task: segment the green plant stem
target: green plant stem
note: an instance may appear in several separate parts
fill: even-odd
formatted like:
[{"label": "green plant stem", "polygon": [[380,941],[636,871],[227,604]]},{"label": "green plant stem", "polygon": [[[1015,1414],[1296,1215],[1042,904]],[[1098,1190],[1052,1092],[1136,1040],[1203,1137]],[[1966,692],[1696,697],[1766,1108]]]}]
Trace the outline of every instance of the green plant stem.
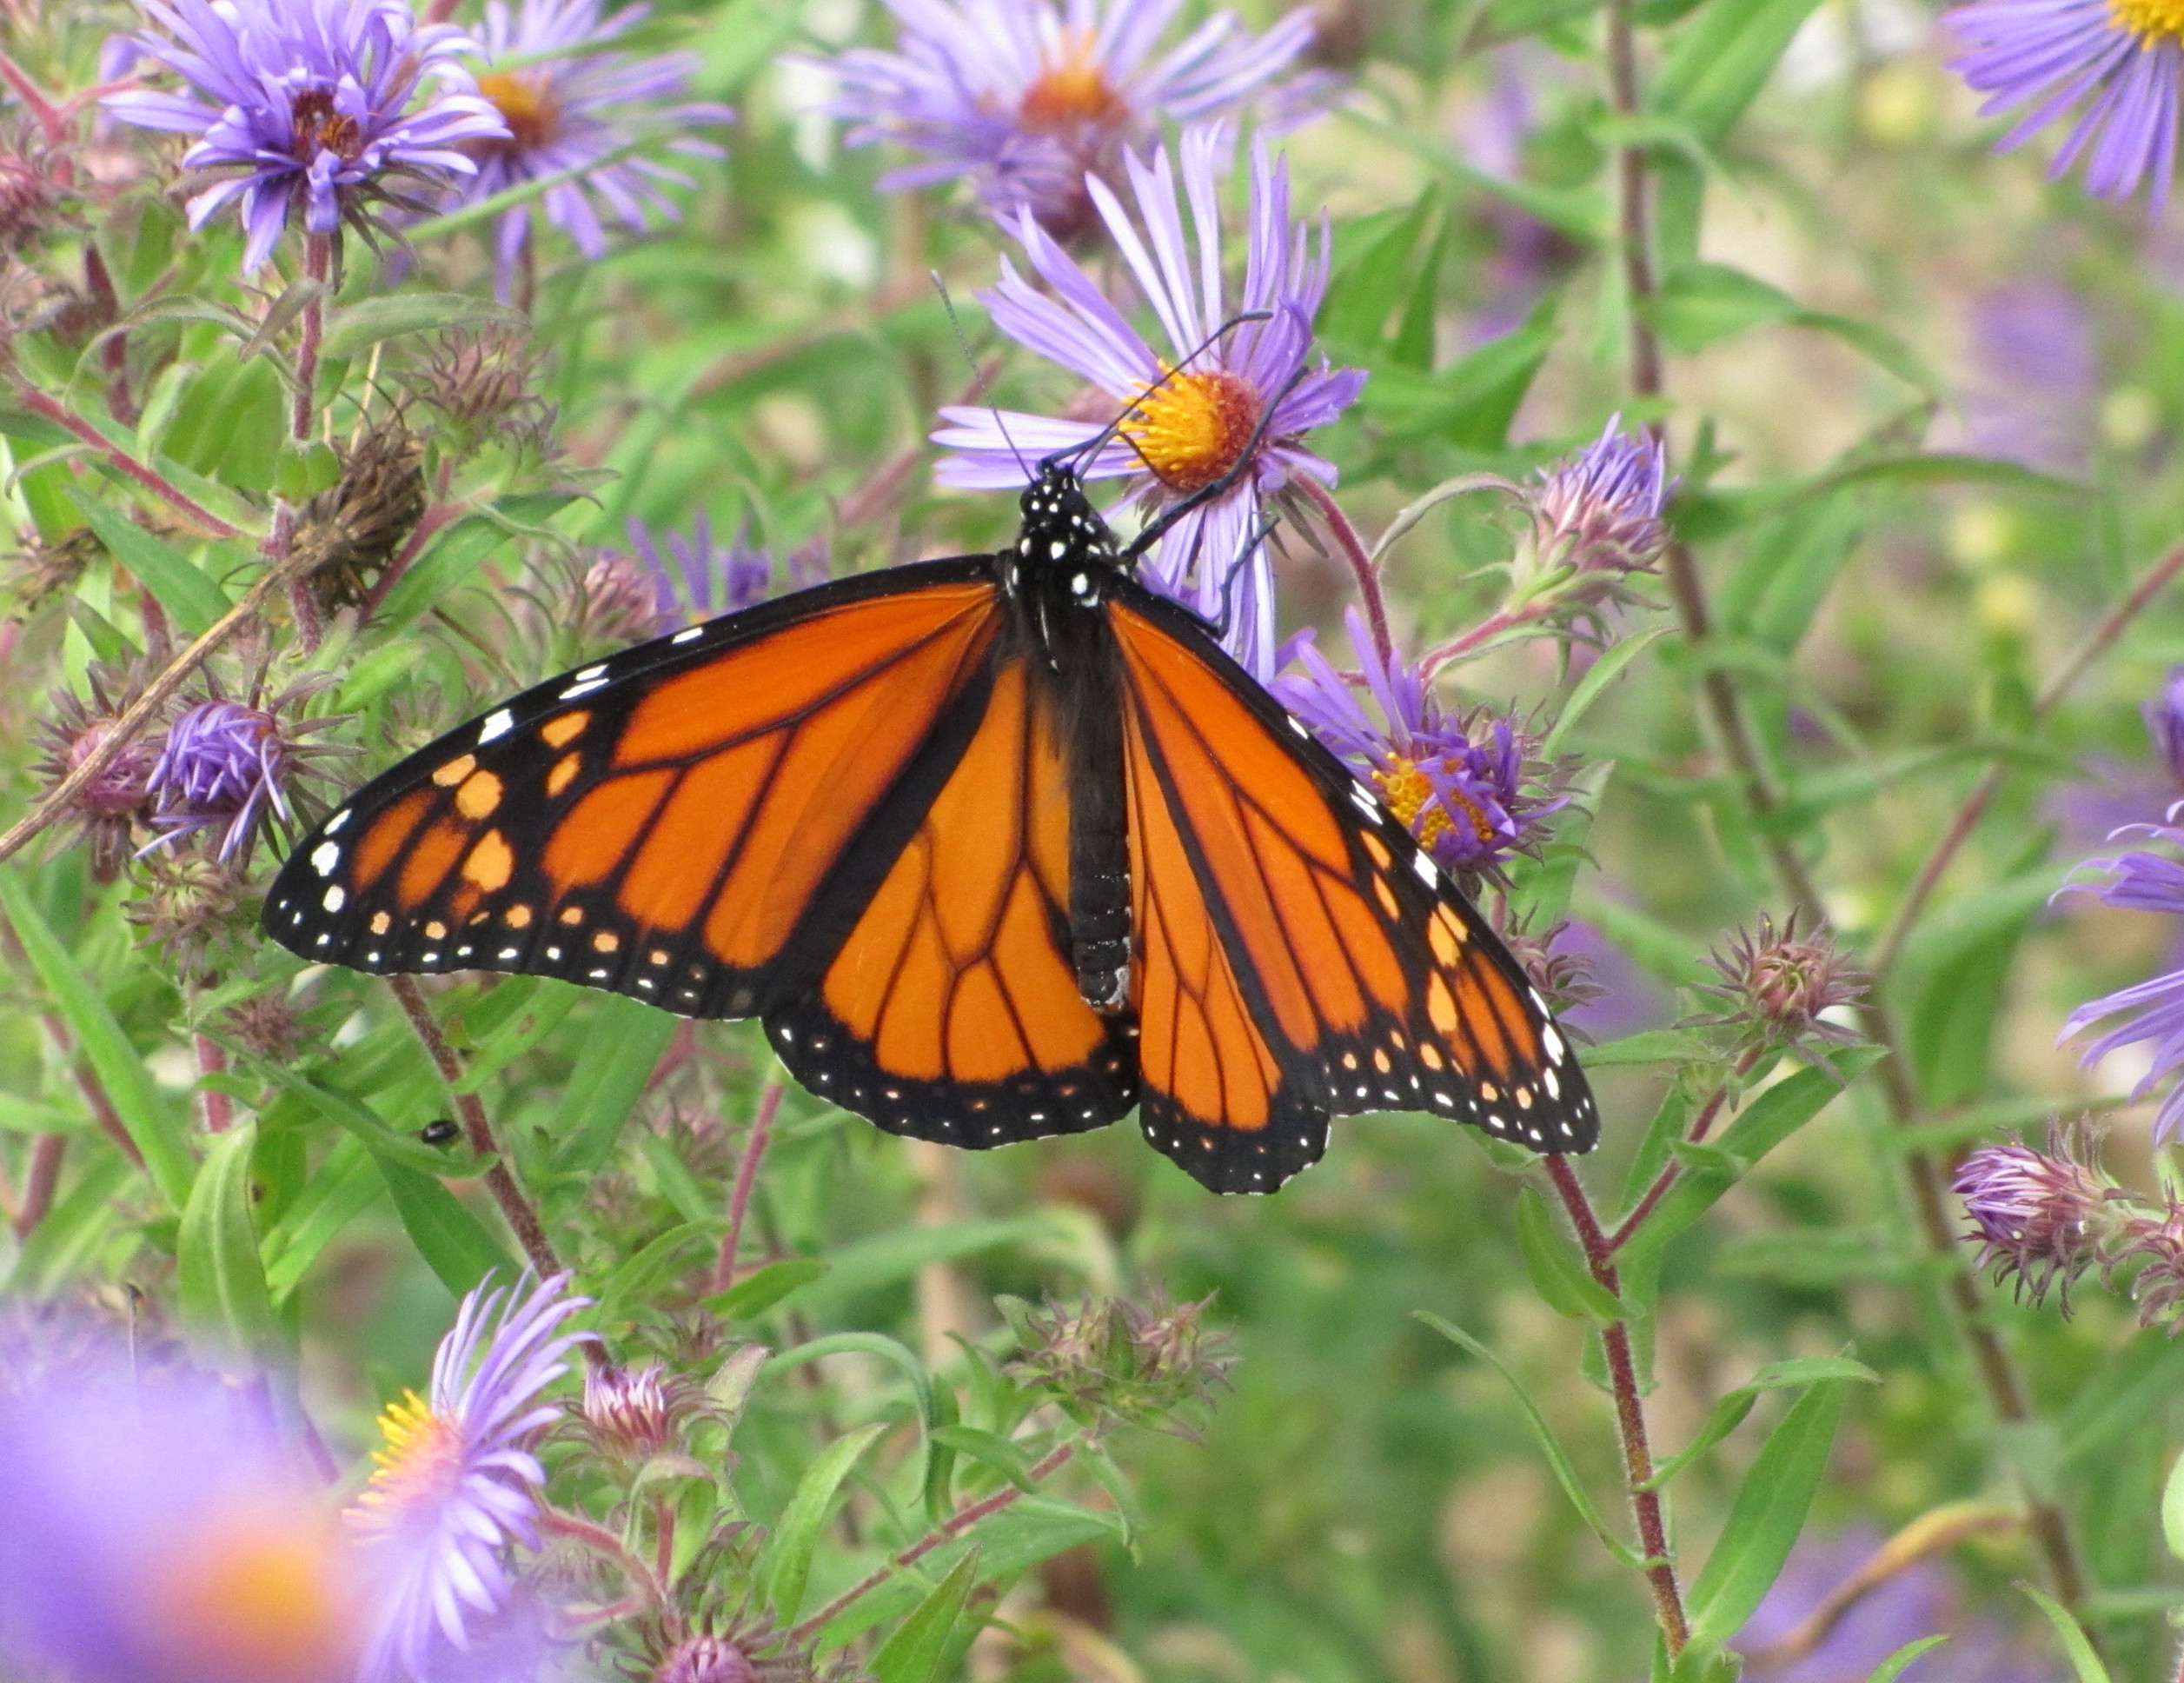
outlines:
[{"label": "green plant stem", "polygon": [[[793,1650],[813,1640],[842,1612],[888,1580],[896,1571],[905,1568],[951,1541],[987,1517],[1012,1505],[1026,1493],[1024,1486],[1012,1483],[980,1500],[964,1505],[906,1550],[894,1556],[783,1635],[782,1646]],[[1073,1437],[1059,1445],[1026,1471],[1026,1484],[1035,1486],[1055,1473],[1074,1455],[1083,1440]]]},{"label": "green plant stem", "polygon": [[[1641,1547],[1648,1563],[1645,1573],[1667,1653],[1673,1662],[1689,1642],[1689,1626],[1673,1561],[1661,1494],[1652,1486],[1654,1465],[1628,1325],[1615,1320],[1599,1327],[1613,1394],[1626,1479]],[[1612,1247],[1568,1158],[1557,1154],[1544,1158],[1548,1175],[1568,1213],[1595,1280],[1609,1293],[1620,1296],[1619,1278],[1612,1260]]]},{"label": "green plant stem", "polygon": [[[1722,757],[1729,765],[1771,868],[1783,891],[1816,934],[1832,928],[1818,887],[1780,822],[1781,802],[1761,758],[1733,675],[1710,654],[1711,623],[1704,584],[1688,545],[1671,543],[1662,567],[1686,644],[1698,668],[1701,708]],[[2024,1386],[2000,1336],[1982,1319],[1984,1293],[1961,1249],[1948,1214],[1944,1174],[1931,1152],[1909,1145],[1900,1153],[1909,1201],[1925,1249],[1948,1269],[1944,1291],[1954,1324],[1995,1416],[2007,1425],[2024,1424],[2033,1417]],[[1630,379],[1634,396],[1654,399],[1663,390],[1660,346],[1648,319],[1653,290],[1644,149],[1625,146],[1617,154],[1618,205],[1631,313]],[[2043,1568],[2060,1601],[2074,1611],[2082,1602],[2086,1580],[2062,1509],[2026,1488],[2028,1524]],[[1875,996],[1861,1010],[1861,1028],[1888,1054],[1876,1068],[1889,1121],[1898,1129],[1916,1126],[1922,1114],[1897,1025],[1884,1003]],[[1621,116],[1640,113],[1630,0],[1610,0],[1607,30],[1611,103]]]},{"label": "green plant stem", "polygon": [[[562,1273],[562,1267],[538,1215],[500,1153],[481,1101],[476,1094],[455,1091],[463,1070],[414,976],[388,976],[389,987],[443,1081],[461,1121],[468,1144],[475,1155],[494,1160],[482,1178],[537,1275],[543,1280]],[[587,1343],[587,1352],[596,1352],[596,1343]]]},{"label": "green plant stem", "polygon": [[[1627,1216],[1607,1238],[1607,1254],[1611,1257],[1627,1244],[1682,1175],[1682,1165],[1672,1160],[1657,1175]],[[1718,1118],[1736,1083],[1751,1072],[1766,1048],[1756,1046],[1740,1056],[1730,1076],[1723,1081],[1704,1102],[1684,1138],[1690,1143],[1703,1143]]]}]

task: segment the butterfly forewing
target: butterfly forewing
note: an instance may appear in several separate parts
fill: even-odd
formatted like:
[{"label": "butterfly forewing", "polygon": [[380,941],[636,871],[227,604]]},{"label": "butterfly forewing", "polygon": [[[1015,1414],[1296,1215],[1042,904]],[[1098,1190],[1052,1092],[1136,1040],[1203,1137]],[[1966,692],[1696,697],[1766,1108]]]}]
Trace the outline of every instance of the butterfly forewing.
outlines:
[{"label": "butterfly forewing", "polygon": [[300,955],[376,972],[487,969],[548,975],[630,994],[692,1016],[745,1016],[797,982],[815,929],[851,891],[834,875],[873,810],[917,761],[958,695],[986,662],[999,624],[998,598],[984,562],[933,563],[888,577],[866,575],[642,646],[534,688],[413,756],[358,793],[295,848],[268,897],[267,929]]}]

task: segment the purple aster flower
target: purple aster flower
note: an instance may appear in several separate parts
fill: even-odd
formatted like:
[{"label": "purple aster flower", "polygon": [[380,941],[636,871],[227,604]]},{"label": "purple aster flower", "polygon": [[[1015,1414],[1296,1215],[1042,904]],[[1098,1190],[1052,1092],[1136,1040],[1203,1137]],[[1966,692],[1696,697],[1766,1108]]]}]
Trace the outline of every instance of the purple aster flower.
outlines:
[{"label": "purple aster flower", "polygon": [[1642,434],[1623,431],[1619,414],[1610,417],[1598,439],[1578,454],[1539,472],[1528,495],[1537,562],[1543,569],[1611,574],[1650,569],[1669,542],[1663,511],[1674,482],[1665,473],[1663,443]]},{"label": "purple aster flower", "polygon": [[2037,1306],[2057,1284],[2066,1314],[2070,1285],[2098,1256],[2108,1225],[2104,1220],[2114,1184],[2092,1160],[2091,1147],[2082,1129],[2055,1129],[2044,1154],[2019,1141],[1981,1148],[1969,1154],[1960,1167],[1952,1188],[1962,1198],[1973,1227],[1964,1237],[1981,1245],[1978,1267],[1994,1266],[1998,1286],[2015,1277],[2021,1292]]},{"label": "purple aster flower", "polygon": [[481,97],[455,55],[470,44],[453,25],[418,26],[407,0],[142,0],[146,14],[166,31],[135,37],[144,54],[183,75],[196,96],[132,90],[107,96],[104,107],[133,125],[197,136],[183,161],[185,168],[223,173],[189,201],[189,224],[200,228],[223,207],[236,203],[246,233],[245,272],[264,263],[293,214],[311,234],[330,234],[346,222],[364,230],[370,201],[399,198],[396,183],[430,188],[475,170],[462,144],[508,133],[497,110]]},{"label": "purple aster flower", "polygon": [[2128,199],[2147,175],[2153,176],[2153,213],[2158,217],[2170,187],[2175,159],[2180,77],[2184,77],[2184,30],[2175,12],[2160,0],[1974,0],[1947,13],[1948,24],[1968,48],[1952,64],[1971,88],[1988,96],[1982,113],[2031,107],[1999,144],[2001,150],[2014,148],[2075,106],[2076,118],[2048,173],[2057,178],[2088,153],[2087,184],[2098,196]]},{"label": "purple aster flower", "polygon": [[[1001,331],[1088,381],[1123,407],[1121,422],[1079,469],[1085,479],[1127,477],[1129,499],[1153,510],[1190,496],[1249,463],[1228,491],[1177,521],[1143,566],[1145,581],[1226,628],[1227,647],[1257,676],[1271,676],[1275,645],[1271,568],[1262,536],[1264,502],[1300,472],[1333,484],[1334,467],[1301,447],[1304,434],[1333,421],[1358,396],[1364,372],[1311,366],[1312,321],[1328,283],[1326,220],[1315,255],[1306,229],[1290,218],[1285,160],[1271,160],[1263,142],[1253,145],[1245,276],[1233,311],[1222,285],[1216,170],[1226,143],[1215,129],[1194,128],[1182,136],[1182,176],[1197,239],[1188,237],[1165,147],[1147,163],[1125,156],[1141,221],[1136,223],[1100,180],[1086,183],[1101,216],[1159,323],[1169,355],[1158,354],[1027,213],[1016,229],[1031,263],[1058,296],[1036,291],[1004,257],[999,287],[980,296]],[[1110,429],[1092,422],[951,406],[934,440],[953,451],[935,466],[938,483],[997,489],[1025,484],[1035,459],[1087,446]],[[1269,315],[1218,334],[1236,312]]]},{"label": "purple aster flower", "polygon": [[1973,449],[2048,472],[2074,475],[2084,473],[2101,374],[2093,321],[2083,299],[2066,285],[2031,278],[1988,289],[1975,297],[1967,309],[1968,370],[1962,403],[1966,438]]},{"label": "purple aster flower", "polygon": [[[576,170],[584,175],[546,190],[540,203],[547,219],[567,233],[585,256],[597,261],[607,249],[598,206],[636,232],[645,232],[654,212],[672,222],[680,214],[660,184],[694,185],[689,176],[642,156],[614,158],[639,134],[639,122],[653,128],[714,126],[733,120],[731,108],[714,102],[674,102],[699,61],[694,53],[673,53],[641,58],[600,49],[650,14],[647,4],[630,5],[602,19],[600,0],[524,0],[513,13],[503,0],[488,0],[481,45],[488,67],[477,76],[478,90],[505,120],[507,137],[474,142],[468,150],[478,161],[477,173],[461,188],[461,198],[474,201],[541,177]],[[531,206],[524,203],[501,213],[496,233],[497,278],[503,296],[509,293],[514,263],[531,233]],[[724,156],[720,146],[685,134],[669,142],[667,150],[697,156]]]},{"label": "purple aster flower", "polygon": [[1545,820],[1570,802],[1552,787],[1552,768],[1537,759],[1530,738],[1507,718],[1490,717],[1481,709],[1463,719],[1446,714],[1421,671],[1394,655],[1378,660],[1361,616],[1352,608],[1346,615],[1351,642],[1365,659],[1364,682],[1381,714],[1378,722],[1367,713],[1352,686],[1325,661],[1308,632],[1295,642],[1294,656],[1304,671],[1281,673],[1269,685],[1275,695],[1324,744],[1374,783],[1388,805],[1438,861],[1460,873],[1492,875],[1517,853],[1534,851],[1545,842]]},{"label": "purple aster flower", "polygon": [[2178,782],[2184,783],[2184,666],[2171,669],[2158,695],[2145,704],[2144,712],[2147,730],[2163,766]]},{"label": "purple aster flower", "polygon": [[10,1676],[59,1676],[83,1683],[352,1683],[361,1645],[366,1586],[358,1553],[323,1490],[263,1430],[238,1393],[209,1374],[140,1367],[135,1354],[94,1342],[85,1349],[25,1367],[10,1351],[9,1381],[0,1406],[0,1670]]},{"label": "purple aster flower", "polygon": [[461,1654],[522,1620],[522,1603],[506,1558],[513,1543],[536,1547],[538,1494],[544,1471],[528,1446],[561,1411],[540,1400],[541,1392],[568,1371],[567,1354],[590,1336],[556,1329],[590,1300],[566,1295],[566,1274],[530,1287],[528,1274],[510,1290],[481,1284],[467,1295],[434,1361],[428,1401],[411,1392],[388,1405],[380,1419],[386,1447],[374,1454],[378,1470],[350,1513],[355,1529],[381,1566],[366,1675],[383,1679],[435,1676],[425,1657],[443,1644]]},{"label": "purple aster flower", "polygon": [[[157,803],[152,822],[162,833],[154,848],[212,828],[223,829],[217,856],[224,862],[246,851],[268,811],[291,819],[284,789],[297,768],[300,746],[273,711],[226,699],[211,699],[189,708],[172,726],[149,780],[148,791]],[[328,722],[314,720],[305,728]]]},{"label": "purple aster flower", "polygon": [[[2151,1065],[2133,1092],[2134,1101],[2142,1098],[2184,1064],[2184,968],[2166,973],[2087,1003],[2069,1014],[2057,1040],[2068,1041],[2108,1018],[2124,1020],[2085,1048],[2080,1067],[2088,1067],[2121,1046],[2152,1042]],[[2106,882],[2068,883],[2063,891],[2094,892],[2104,903],[2124,909],[2184,915],[2184,864],[2161,853],[2135,851],[2088,862],[2088,868],[2108,873]],[[2184,1127],[2184,1082],[2180,1082],[2166,1095],[2156,1116],[2155,1142],[2163,1142]],[[2180,808],[2170,808],[2170,824],[2128,826],[2113,833],[2111,841],[2138,835],[2172,847],[2184,848],[2184,831],[2173,827]]]},{"label": "purple aster flower", "polygon": [[[921,156],[922,161],[880,177],[888,191],[965,177],[1006,228],[1027,212],[1056,238],[1069,240],[1097,230],[1087,176],[1115,183],[1125,152],[1158,137],[1164,123],[1205,123],[1230,115],[1274,89],[1272,83],[1312,44],[1316,28],[1309,8],[1291,11],[1263,37],[1244,35],[1233,13],[1217,12],[1165,54],[1155,57],[1156,44],[1181,8],[1177,0],[887,0],[898,23],[899,50],[853,50],[830,63],[844,90],[832,109],[853,121],[852,144],[889,139]],[[1334,82],[1325,72],[1298,76],[1271,102],[1276,126],[1308,116]]]}]

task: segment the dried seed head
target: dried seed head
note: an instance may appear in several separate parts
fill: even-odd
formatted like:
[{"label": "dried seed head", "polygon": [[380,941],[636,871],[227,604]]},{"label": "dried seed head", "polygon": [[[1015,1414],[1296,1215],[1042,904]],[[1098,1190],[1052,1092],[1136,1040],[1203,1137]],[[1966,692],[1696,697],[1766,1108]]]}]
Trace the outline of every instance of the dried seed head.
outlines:
[{"label": "dried seed head", "polygon": [[1997,1285],[2015,1279],[2020,1293],[2038,1305],[2052,1287],[2059,1287],[2061,1308],[2068,1314],[2070,1284],[2098,1257],[2111,1227],[2108,1195],[2114,1185],[2092,1161],[2091,1141],[2082,1128],[2055,1128],[2044,1154],[2019,1141],[1979,1149],[1965,1158],[1952,1187],[1963,1200],[1972,1227],[1964,1238],[1981,1246],[1978,1267],[1994,1266]]},{"label": "dried seed head", "polygon": [[479,330],[457,329],[442,335],[427,353],[423,366],[405,378],[406,388],[441,417],[455,433],[462,454],[497,436],[518,444],[544,445],[554,418],[555,408],[533,389],[541,355],[522,329],[497,325]]},{"label": "dried seed head", "polygon": [[48,231],[61,216],[63,193],[56,183],[57,157],[33,122],[23,120],[12,123],[0,137],[0,249],[17,252]]},{"label": "dried seed head", "polygon": [[125,916],[144,932],[144,943],[159,948],[171,968],[192,979],[205,975],[214,956],[249,940],[253,932],[256,895],[241,864],[200,854],[178,855],[156,855],[143,861],[143,890],[124,907]]},{"label": "dried seed head", "polygon": [[302,509],[295,540],[296,553],[311,557],[310,587],[327,613],[365,604],[381,575],[425,515],[428,503],[422,442],[398,417],[374,424],[343,454],[341,476],[335,485],[311,498]]},{"label": "dried seed head", "polygon": [[2132,1295],[2137,1306],[2141,1325],[2149,1327],[2165,1324],[2172,1338],[2184,1328],[2184,1315],[2177,1312],[2184,1301],[2184,1206],[2172,1201],[2160,1215],[2133,1215],[2123,1220],[2120,1241],[2114,1247],[2112,1261],[2117,1267],[2135,1259],[2144,1263],[2132,1284]]},{"label": "dried seed head", "polygon": [[222,1014],[222,1026],[245,1048],[269,1062],[286,1066],[297,1059],[310,1039],[309,1026],[280,991],[261,994],[228,1008]]},{"label": "dried seed head", "polygon": [[[1529,979],[1557,1016],[1601,998],[1606,990],[1590,980],[1590,961],[1585,955],[1572,951],[1554,951],[1554,946],[1570,927],[1563,919],[1535,935],[1519,925],[1501,931],[1505,944],[1524,969]],[[1583,1038],[1582,1031],[1572,1029],[1571,1033]]]},{"label": "dried seed head", "polygon": [[79,527],[51,542],[38,542],[13,557],[8,582],[9,590],[25,609],[33,608],[56,596],[71,592],[90,563],[103,553],[103,547],[89,527]]},{"label": "dried seed head", "polygon": [[[151,781],[161,751],[156,734],[134,737],[75,798],[60,830],[64,838],[90,845],[94,878],[103,882],[114,881],[133,850],[136,833],[150,821]],[[108,741],[117,720],[143,692],[144,679],[142,670],[98,664],[87,674],[88,699],[61,689],[52,694],[53,715],[38,728],[37,742],[44,755],[34,771],[48,789],[65,779]]]}]

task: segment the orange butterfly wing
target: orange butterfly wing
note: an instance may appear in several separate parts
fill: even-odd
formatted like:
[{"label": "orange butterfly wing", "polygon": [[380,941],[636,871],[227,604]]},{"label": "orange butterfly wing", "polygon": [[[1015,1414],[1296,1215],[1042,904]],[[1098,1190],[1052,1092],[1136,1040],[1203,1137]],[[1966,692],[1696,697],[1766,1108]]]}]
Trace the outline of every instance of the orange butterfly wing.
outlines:
[{"label": "orange butterfly wing", "polygon": [[973,1148],[1105,1126],[1128,1113],[1138,1095],[1127,1026],[1098,1014],[1081,999],[1070,956],[1068,921],[1071,805],[1065,750],[1041,691],[1021,655],[997,660],[989,684],[961,703],[977,726],[948,780],[933,797],[815,990],[767,1014],[769,1034],[780,1057],[806,1086],[896,1133]]},{"label": "orange butterfly wing", "polygon": [[982,558],[860,575],[639,647],[538,687],[414,755],[357,793],[295,848],[273,887],[263,917],[268,932],[302,956],[378,973],[480,969],[548,975],[636,996],[688,1016],[745,1016],[799,991],[841,935],[842,908],[860,907],[909,826],[880,819],[948,770],[945,727],[956,702],[986,673],[1001,623],[1000,600]]},{"label": "orange butterfly wing", "polygon": [[1139,945],[1132,997],[1141,1022],[1142,1124],[1151,1141],[1216,1191],[1271,1191],[1323,1154],[1330,1114],[1411,1108],[1437,1111],[1540,1151],[1587,1150],[1597,1136],[1597,1108],[1566,1042],[1513,958],[1399,822],[1212,643],[1191,615],[1135,588],[1115,597],[1110,615],[1123,666],[1132,877]]}]

